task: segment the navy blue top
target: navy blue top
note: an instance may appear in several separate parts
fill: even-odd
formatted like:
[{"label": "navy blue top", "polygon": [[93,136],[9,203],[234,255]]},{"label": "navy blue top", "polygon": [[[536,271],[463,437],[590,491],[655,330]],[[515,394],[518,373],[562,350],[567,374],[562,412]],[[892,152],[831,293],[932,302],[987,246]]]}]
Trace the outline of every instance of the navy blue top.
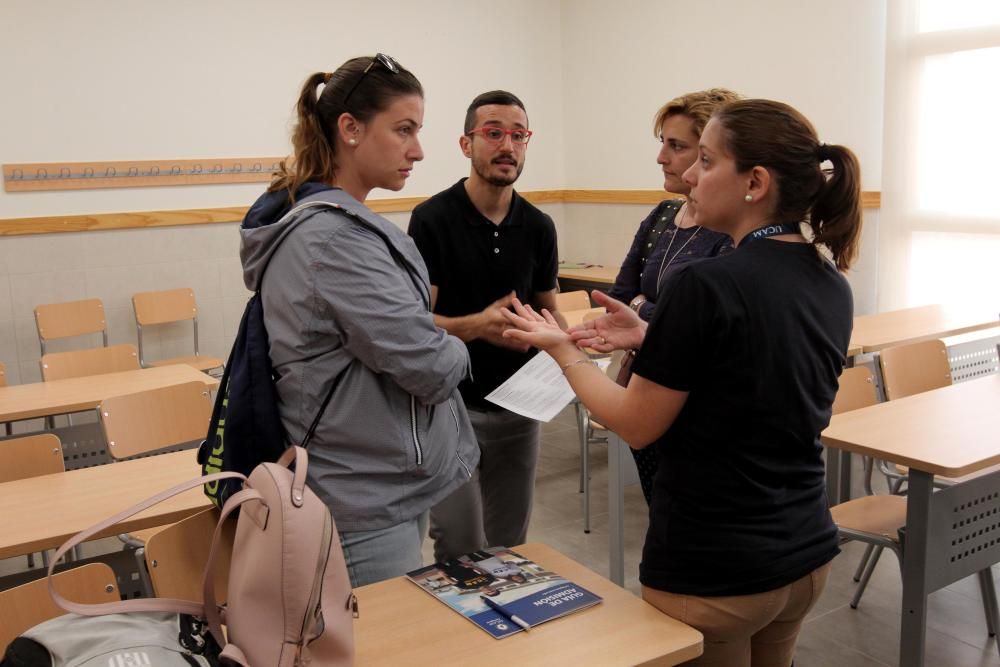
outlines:
[{"label": "navy blue top", "polygon": [[[726,235],[696,226],[680,229],[673,222],[684,200],[663,200],[642,222],[621,267],[615,283],[608,293],[612,297],[627,304],[640,293],[648,299],[639,309],[638,313],[643,320],[649,321],[655,309],[658,293],[657,279],[669,245],[670,249],[669,267],[664,275],[693,260],[725,254],[733,249],[732,240]],[[652,240],[648,237],[658,221],[667,222],[665,231]],[[643,246],[649,243],[655,244],[650,253],[644,253]]]}]

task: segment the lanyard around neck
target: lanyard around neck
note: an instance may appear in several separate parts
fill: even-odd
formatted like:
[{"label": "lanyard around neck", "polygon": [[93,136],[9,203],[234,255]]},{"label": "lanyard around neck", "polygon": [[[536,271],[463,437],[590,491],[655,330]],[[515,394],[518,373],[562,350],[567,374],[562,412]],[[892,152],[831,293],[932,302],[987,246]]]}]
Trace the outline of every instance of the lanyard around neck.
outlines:
[{"label": "lanyard around neck", "polygon": [[777,224],[766,225],[753,230],[746,235],[740,243],[740,246],[762,239],[773,236],[789,234],[800,234],[800,228],[798,223],[791,224],[785,223]]}]

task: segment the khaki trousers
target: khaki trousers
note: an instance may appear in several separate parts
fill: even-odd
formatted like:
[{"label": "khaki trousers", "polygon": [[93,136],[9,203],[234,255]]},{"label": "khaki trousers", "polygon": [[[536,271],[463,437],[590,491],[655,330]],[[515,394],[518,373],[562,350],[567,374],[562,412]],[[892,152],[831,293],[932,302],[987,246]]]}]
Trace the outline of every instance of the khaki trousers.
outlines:
[{"label": "khaki trousers", "polygon": [[683,664],[701,667],[789,667],[792,663],[797,638],[804,618],[817,601],[825,585],[830,568],[828,563],[789,585],[763,593],[741,596],[703,597],[674,594],[642,586],[642,595],[645,600],[666,614],[699,630],[704,636],[704,652],[701,657]]}]

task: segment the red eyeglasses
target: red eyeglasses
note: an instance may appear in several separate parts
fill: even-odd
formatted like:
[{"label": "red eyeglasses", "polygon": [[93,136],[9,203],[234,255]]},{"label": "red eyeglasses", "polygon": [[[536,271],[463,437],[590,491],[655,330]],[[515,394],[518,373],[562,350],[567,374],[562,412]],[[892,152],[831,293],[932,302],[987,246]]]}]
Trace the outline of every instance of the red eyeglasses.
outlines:
[{"label": "red eyeglasses", "polygon": [[485,126],[470,130],[466,135],[479,134],[486,140],[494,144],[501,144],[506,136],[510,136],[511,140],[513,144],[524,145],[528,143],[533,133],[529,130],[523,129],[517,129],[509,130],[493,126]]}]

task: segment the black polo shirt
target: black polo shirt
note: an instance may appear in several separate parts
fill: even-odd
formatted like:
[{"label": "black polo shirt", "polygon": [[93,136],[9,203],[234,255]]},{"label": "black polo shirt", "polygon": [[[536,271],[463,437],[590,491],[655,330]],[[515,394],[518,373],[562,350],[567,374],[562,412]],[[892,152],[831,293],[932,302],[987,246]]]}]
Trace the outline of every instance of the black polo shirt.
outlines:
[{"label": "black polo shirt", "polygon": [[[558,257],[555,227],[550,217],[514,192],[509,213],[498,226],[477,211],[466,191],[463,178],[453,186],[428,199],[413,210],[408,229],[427,265],[431,284],[439,288],[434,313],[448,317],[464,316],[478,312],[513,290],[522,301],[529,302],[536,293],[555,289],[557,285]],[[483,399],[534,355],[534,351],[522,353],[492,345],[481,339],[467,343],[471,360],[473,377],[459,386],[467,405],[493,411],[500,408]]]}]

